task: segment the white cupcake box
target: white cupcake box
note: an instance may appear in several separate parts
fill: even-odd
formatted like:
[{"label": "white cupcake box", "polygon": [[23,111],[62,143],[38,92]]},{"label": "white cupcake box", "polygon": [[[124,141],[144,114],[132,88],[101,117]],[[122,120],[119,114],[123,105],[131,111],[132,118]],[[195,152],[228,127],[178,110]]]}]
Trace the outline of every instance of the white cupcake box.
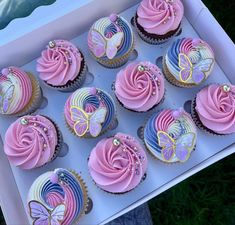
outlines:
[{"label": "white cupcake box", "polygon": [[[146,179],[134,191],[121,195],[108,194],[97,188],[90,178],[87,167],[87,159],[91,150],[100,139],[120,131],[137,137],[137,130],[152,113],[141,114],[130,112],[118,106],[119,127],[94,140],[86,139],[80,139],[71,134],[66,127],[63,118],[63,106],[70,93],[63,93],[49,89],[42,84],[44,94],[48,100],[48,104],[46,108],[37,111],[37,113],[44,114],[54,119],[63,133],[64,140],[69,146],[69,151],[67,155],[58,158],[44,167],[30,171],[24,171],[10,165],[4,154],[2,140],[0,140],[0,202],[7,224],[12,225],[29,225],[26,202],[27,193],[32,183],[40,174],[58,167],[71,168],[80,172],[88,187],[89,194],[94,204],[92,211],[81,219],[79,224],[86,225],[99,225],[104,224],[147,201],[201,170],[235,152],[235,134],[223,137],[213,137],[198,130],[198,138],[197,149],[186,163],[182,164],[167,165],[154,159],[148,154],[149,165]],[[0,67],[11,65],[23,66],[24,69],[38,75],[35,70],[36,63],[35,58],[39,57],[41,51],[50,39],[65,38],[71,41],[81,48],[86,58],[90,72],[94,75],[94,81],[86,84],[90,86],[96,86],[105,90],[112,94],[111,86],[119,69],[107,69],[101,66],[90,57],[86,41],[87,35],[86,31],[97,18],[108,15],[113,12],[120,12],[129,21],[136,11],[138,0],[121,0],[117,1],[95,0],[72,1],[58,0],[53,5],[40,7],[33,12],[29,17],[14,20],[5,29],[0,31]],[[183,21],[183,31],[179,37],[191,36],[195,38],[199,36],[210,44],[215,51],[216,61],[215,69],[205,84],[235,82],[235,65],[232,61],[235,54],[235,47],[233,43],[208,10],[200,0],[184,0],[185,14]],[[169,107],[174,108],[183,106],[188,100],[192,99],[201,87],[190,89],[183,89],[175,87],[166,82],[167,93],[165,103],[157,109]],[[136,41],[137,60],[148,60],[154,63],[158,57],[162,56],[173,40],[160,46],[152,46],[142,41],[135,31]],[[0,135],[3,140],[7,128],[16,118],[0,118]]]}]

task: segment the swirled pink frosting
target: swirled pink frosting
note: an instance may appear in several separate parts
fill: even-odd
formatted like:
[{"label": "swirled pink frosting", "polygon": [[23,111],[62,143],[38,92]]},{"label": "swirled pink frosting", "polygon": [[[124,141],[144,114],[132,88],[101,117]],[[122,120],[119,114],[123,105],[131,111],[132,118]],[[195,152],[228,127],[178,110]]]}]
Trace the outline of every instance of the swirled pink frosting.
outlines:
[{"label": "swirled pink frosting", "polygon": [[[29,102],[32,96],[32,84],[28,74],[21,69],[20,68],[11,66],[11,67],[6,68],[2,69],[0,76],[0,94],[1,98],[0,107],[0,111],[2,114],[6,114],[8,115],[17,113],[24,109],[24,108]],[[5,101],[7,105],[5,105],[5,110],[3,110],[3,104]],[[10,95],[9,91],[13,86],[12,92]]]},{"label": "swirled pink frosting", "polygon": [[183,17],[184,12],[184,8],[182,3],[181,0],[143,0],[140,5],[137,11],[137,17],[138,15],[137,21],[144,29],[146,31],[151,34],[162,35],[163,35],[171,31],[176,30],[179,26]]},{"label": "swirled pink frosting", "polygon": [[48,119],[39,115],[34,116],[25,116],[20,118],[13,123],[8,129],[5,136],[4,150],[9,160],[13,165],[18,166],[23,169],[30,169],[42,166],[51,160],[55,151],[58,140],[57,139],[57,132],[53,123]]},{"label": "swirled pink frosting", "polygon": [[155,126],[156,130],[160,131],[164,131],[167,132],[169,127],[173,122],[174,124],[175,119],[173,115],[173,114],[172,110],[168,109],[161,111],[160,113],[156,119],[155,124]]},{"label": "swirled pink frosting", "polygon": [[229,134],[235,132],[235,86],[230,84],[228,86],[230,87],[230,91],[226,92],[223,88],[223,85],[212,84],[207,87],[203,89],[197,94],[196,99],[196,110],[201,121],[204,126],[218,134]]},{"label": "swirled pink frosting", "polygon": [[53,46],[48,45],[46,50],[42,50],[41,57],[37,61],[37,70],[40,74],[40,78],[46,82],[51,85],[58,86],[66,85],[69,81],[73,81],[78,75],[81,69],[81,64],[83,59],[81,54],[77,48],[74,44],[68,41],[64,40],[57,40],[50,42]]},{"label": "swirled pink frosting", "polygon": [[[123,193],[129,191],[137,186],[140,182],[147,169],[147,158],[144,150],[140,144],[134,138],[122,133],[119,133],[113,137],[101,140],[92,151],[89,160],[88,165],[90,173],[97,186],[98,186],[104,190],[113,193]],[[119,145],[114,145],[114,139],[119,141]]]},{"label": "swirled pink frosting", "polygon": [[[152,108],[152,107],[160,102],[164,95],[164,79],[162,73],[159,68],[155,65],[149,62],[141,62],[137,63],[135,62],[130,64],[124,69],[120,71],[117,75],[115,85],[115,93],[120,102],[127,108],[136,111],[146,111]],[[139,71],[138,67],[143,66],[145,71]]]}]

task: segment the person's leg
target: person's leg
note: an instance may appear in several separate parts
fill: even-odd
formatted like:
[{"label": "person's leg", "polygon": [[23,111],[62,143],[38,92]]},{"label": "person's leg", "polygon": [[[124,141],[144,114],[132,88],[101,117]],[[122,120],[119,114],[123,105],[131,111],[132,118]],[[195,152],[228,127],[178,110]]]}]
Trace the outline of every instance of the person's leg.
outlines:
[{"label": "person's leg", "polygon": [[118,218],[112,221],[105,225],[153,225],[151,215],[147,203],[146,203],[142,205],[129,212]]}]

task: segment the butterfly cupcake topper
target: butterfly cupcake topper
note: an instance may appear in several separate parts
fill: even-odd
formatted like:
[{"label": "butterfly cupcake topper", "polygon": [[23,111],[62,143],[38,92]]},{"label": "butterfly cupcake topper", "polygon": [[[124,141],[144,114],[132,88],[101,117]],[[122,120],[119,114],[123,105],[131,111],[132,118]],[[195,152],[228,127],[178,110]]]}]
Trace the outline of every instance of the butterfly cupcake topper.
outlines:
[{"label": "butterfly cupcake topper", "polygon": [[60,204],[56,206],[53,210],[50,210],[47,208],[41,203],[37,201],[30,201],[28,205],[29,205],[29,209],[31,218],[34,220],[33,223],[33,225],[61,225],[62,221],[63,221],[66,209],[64,204]]},{"label": "butterfly cupcake topper", "polygon": [[113,59],[117,53],[118,52],[118,48],[121,44],[124,36],[123,32],[118,32],[115,34],[110,38],[105,37],[95,30],[92,30],[91,33],[91,37],[93,44],[93,48],[91,49],[95,56],[99,58],[103,57],[106,53],[106,55],[109,59]]},{"label": "butterfly cupcake topper", "polygon": [[74,106],[72,106],[70,112],[71,110],[71,117],[74,122],[75,122],[74,126],[74,130],[77,135],[77,136],[81,137],[83,136],[89,131],[92,137],[96,137],[100,134],[102,129],[102,125],[101,125],[105,120],[106,115],[107,113],[107,109],[103,107],[98,108],[95,112],[91,114],[87,114],[84,110],[78,107]]},{"label": "butterfly cupcake topper", "polygon": [[187,161],[190,155],[190,154],[194,147],[195,143],[196,135],[193,133],[192,132],[186,133],[182,135],[176,140],[173,139],[170,135],[163,131],[158,131],[157,136],[159,145],[162,147],[162,156],[166,162],[169,162],[175,155],[181,163]]},{"label": "butterfly cupcake topper", "polygon": [[192,64],[189,57],[186,55],[182,53],[180,53],[179,56],[179,66],[181,70],[180,71],[180,80],[185,83],[187,83],[192,77],[192,79],[196,84],[200,84],[206,78],[206,74],[205,73],[210,71],[214,61],[212,58],[203,59],[196,64]]}]

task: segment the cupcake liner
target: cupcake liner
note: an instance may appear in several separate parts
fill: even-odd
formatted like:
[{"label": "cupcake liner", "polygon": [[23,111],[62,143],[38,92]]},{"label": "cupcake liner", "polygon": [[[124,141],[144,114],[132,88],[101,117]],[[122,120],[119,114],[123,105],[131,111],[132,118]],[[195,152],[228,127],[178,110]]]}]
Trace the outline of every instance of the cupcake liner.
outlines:
[{"label": "cupcake liner", "polygon": [[126,54],[115,59],[107,60],[109,59],[105,60],[104,60],[100,58],[98,58],[94,55],[92,51],[90,51],[90,53],[95,60],[100,64],[105,67],[108,68],[112,69],[120,67],[126,63],[127,63],[131,55],[134,50],[134,46],[135,46],[134,40],[133,39],[133,43],[130,49]]},{"label": "cupcake liner", "polygon": [[121,195],[126,194],[133,191],[143,182],[144,182],[145,179],[147,175],[147,173],[145,173],[142,177],[140,183],[132,189],[128,191],[124,192],[115,193],[113,192],[109,192],[105,190],[98,186],[91,176],[90,174],[90,177],[91,179],[97,188],[102,191],[108,194],[113,195]]},{"label": "cupcake liner", "polygon": [[[196,97],[192,100],[191,109],[191,115],[193,120],[198,128],[208,134],[214,136],[225,136],[230,134],[219,134],[211,130],[205,126],[204,126],[200,120],[198,113],[196,111]],[[205,85],[204,89],[206,87]]]},{"label": "cupcake liner", "polygon": [[153,111],[164,102],[166,94],[166,89],[164,90],[164,94],[162,98],[159,103],[156,104],[151,108],[146,111],[136,111],[132,109],[126,108],[123,104],[118,98],[115,93],[115,85],[113,82],[112,87],[112,89],[114,93],[116,101],[120,106],[129,111],[132,112],[141,114],[142,113],[152,112]]},{"label": "cupcake liner", "polygon": [[[145,140],[144,139],[144,132],[146,125],[151,117],[152,117],[152,115],[148,117],[148,120],[147,118],[144,124],[141,128],[140,134],[139,136],[142,141],[144,146],[145,146],[145,148],[147,151],[151,156],[152,157],[156,160],[157,160],[167,165],[178,164],[183,162],[178,161],[180,160],[174,162],[170,162],[164,161],[160,159],[152,153],[152,152],[148,147],[146,144]],[[196,143],[194,147],[192,150],[191,150],[189,158],[190,158],[192,153],[196,150]],[[158,114],[163,110],[158,110],[160,111],[158,111],[154,113]]]},{"label": "cupcake liner", "polygon": [[166,34],[166,35],[159,36],[156,38],[150,37],[145,34],[140,30],[140,26],[138,25],[137,18],[137,13],[134,17],[133,23],[134,21],[134,27],[136,28],[137,32],[143,41],[144,41],[150,44],[155,45],[160,45],[166,42],[172,38],[173,37],[177,35],[180,31],[182,28],[180,23],[179,27],[174,31],[171,31],[170,34]]},{"label": "cupcake liner", "polygon": [[66,85],[60,86],[54,86],[44,81],[44,84],[48,87],[52,89],[57,90],[63,92],[72,92],[76,90],[82,86],[85,81],[87,72],[88,71],[86,62],[84,57],[82,54],[83,59],[81,67],[83,67],[82,68],[75,79],[73,81],[69,81]]},{"label": "cupcake liner", "polygon": [[16,116],[20,116],[19,117],[29,114],[32,114],[34,112],[39,108],[42,103],[43,99],[42,89],[40,88],[38,80],[30,73],[28,71],[27,73],[31,81],[32,85],[32,95],[30,100],[28,104],[20,111],[12,115]]},{"label": "cupcake liner", "polygon": [[163,66],[163,73],[167,81],[173,85],[177,87],[184,88],[190,88],[198,86],[194,84],[189,84],[181,82],[178,81],[169,71],[166,64],[165,60],[165,56],[164,55],[162,64]]},{"label": "cupcake liner", "polygon": [[89,200],[87,187],[84,181],[80,175],[74,170],[69,169],[69,170],[76,178],[79,182],[80,185],[82,189],[84,200],[84,204],[82,208],[82,210],[80,214],[76,220],[75,220],[74,224],[77,224],[80,218],[85,215],[85,213],[88,208],[89,204]]}]

